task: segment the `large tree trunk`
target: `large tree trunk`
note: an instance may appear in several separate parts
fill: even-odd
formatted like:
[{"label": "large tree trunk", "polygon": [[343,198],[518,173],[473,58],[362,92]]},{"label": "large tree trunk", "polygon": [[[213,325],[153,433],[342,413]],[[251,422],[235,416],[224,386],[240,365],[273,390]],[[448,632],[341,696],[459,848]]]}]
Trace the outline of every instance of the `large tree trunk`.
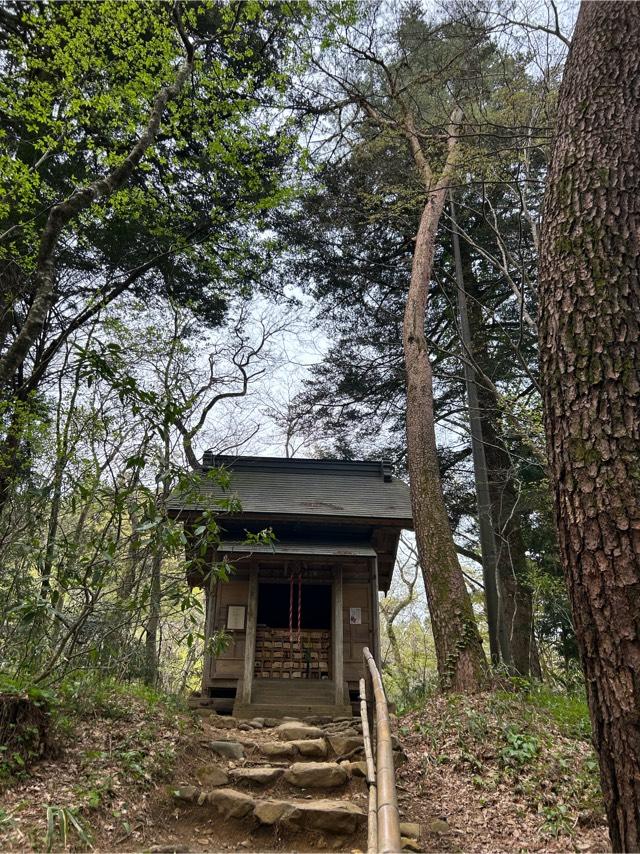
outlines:
[{"label": "large tree trunk", "polygon": [[452,241],[457,287],[457,299],[460,331],[465,358],[463,363],[476,494],[477,512],[482,559],[484,590],[491,662],[497,666],[501,659],[507,666],[511,666],[511,652],[504,620],[500,620],[499,605],[496,540],[492,515],[492,502],[483,434],[482,411],[479,402],[477,372],[467,357],[472,354],[473,343],[466,296],[465,281],[453,193],[450,191],[450,217],[452,225]]},{"label": "large tree trunk", "polygon": [[479,392],[482,415],[482,428],[489,479],[493,522],[495,527],[497,576],[500,593],[500,621],[509,649],[510,659],[509,664],[515,673],[522,676],[529,676],[532,669],[536,670],[537,654],[533,647],[533,605],[532,592],[527,580],[527,565],[526,550],[522,532],[518,494],[513,474],[512,460],[497,426],[500,414],[498,401],[493,390],[480,385]]},{"label": "large tree trunk", "polygon": [[[527,558],[521,523],[521,510],[518,506],[518,493],[511,460],[500,424],[502,412],[496,391],[476,377],[478,371],[473,371],[477,392],[477,408],[480,424],[478,430],[483,446],[483,455],[487,473],[491,523],[493,528],[495,547],[493,570],[496,574],[498,591],[498,636],[503,664],[516,674],[523,676],[541,675],[533,629],[533,605],[532,592],[527,580]],[[482,297],[474,272],[468,246],[462,242],[456,262],[459,289],[464,288],[471,296],[471,300],[459,299],[460,311],[464,342],[481,375],[492,376],[492,362],[483,330]],[[466,313],[468,328],[465,335],[463,318]],[[455,231],[453,237],[455,250],[457,236]],[[452,219],[456,221],[452,203]],[[465,375],[470,372],[467,364]]]},{"label": "large tree trunk", "polygon": [[462,691],[475,691],[483,684],[486,672],[486,662],[470,599],[459,563],[444,500],[439,474],[434,424],[432,374],[425,333],[425,316],[435,245],[436,232],[445,201],[446,187],[440,187],[431,192],[421,217],[413,260],[410,287],[404,316],[403,339],[407,389],[407,446],[412,506],[417,545],[432,623],[439,675],[443,686]]},{"label": "large tree trunk", "polygon": [[549,459],[553,477],[559,541],[581,654],[613,850],[640,850],[640,280],[640,4],[629,2],[585,3],[581,6],[560,96],[557,135],[544,207],[540,273],[540,350]]}]

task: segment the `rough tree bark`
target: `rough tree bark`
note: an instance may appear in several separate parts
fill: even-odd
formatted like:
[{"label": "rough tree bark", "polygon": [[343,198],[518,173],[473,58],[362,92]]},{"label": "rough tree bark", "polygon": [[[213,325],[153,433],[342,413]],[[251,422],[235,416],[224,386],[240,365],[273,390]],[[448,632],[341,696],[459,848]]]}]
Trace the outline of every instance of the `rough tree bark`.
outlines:
[{"label": "rough tree bark", "polygon": [[559,541],[586,681],[589,705],[613,850],[640,850],[640,232],[640,4],[629,2],[585,2],[581,7],[560,94],[557,134],[544,206],[540,269],[540,351],[549,460],[553,478]]},{"label": "rough tree bark", "polygon": [[414,159],[423,179],[428,198],[420,219],[412,264],[411,278],[403,324],[403,340],[407,393],[406,429],[407,433],[407,456],[416,540],[432,623],[438,668],[443,687],[461,691],[474,691],[482,686],[486,675],[486,661],[471,602],[459,563],[441,487],[435,438],[432,373],[425,333],[425,320],[437,230],[443,210],[457,151],[457,128],[462,116],[456,111],[450,127],[447,162],[439,178],[434,180],[411,122],[406,123],[407,136]]}]

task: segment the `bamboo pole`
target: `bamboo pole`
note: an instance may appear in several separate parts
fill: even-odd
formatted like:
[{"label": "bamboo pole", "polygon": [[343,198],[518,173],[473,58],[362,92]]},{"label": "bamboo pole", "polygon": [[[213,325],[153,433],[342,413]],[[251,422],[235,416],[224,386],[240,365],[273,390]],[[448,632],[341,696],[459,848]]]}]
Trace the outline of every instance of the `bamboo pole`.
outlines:
[{"label": "bamboo pole", "polygon": [[377,840],[377,789],[375,775],[375,770],[369,725],[365,679],[361,677],[359,681],[360,695],[360,708],[366,764],[366,781],[368,788],[368,841],[367,848],[368,854],[377,854],[378,849]]},{"label": "bamboo pole", "polygon": [[381,677],[371,652],[365,647],[363,651],[364,659],[371,676],[375,701],[376,723],[376,773],[377,795],[377,841],[379,854],[395,854],[401,850],[399,818],[395,780],[395,773],[391,735],[391,725]]}]

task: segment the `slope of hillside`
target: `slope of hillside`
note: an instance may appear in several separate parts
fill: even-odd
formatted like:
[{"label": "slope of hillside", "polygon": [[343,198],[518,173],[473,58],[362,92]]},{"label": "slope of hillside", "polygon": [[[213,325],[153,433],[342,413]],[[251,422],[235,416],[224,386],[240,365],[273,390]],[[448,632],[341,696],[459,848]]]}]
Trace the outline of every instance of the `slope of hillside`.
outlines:
[{"label": "slope of hillside", "polygon": [[421,709],[400,718],[400,732],[408,760],[399,773],[400,800],[412,802],[414,819],[423,825],[423,849],[431,851],[604,851],[609,849],[596,760],[590,742],[590,728],[586,704],[582,699],[556,695],[541,689],[511,693],[501,692],[469,697],[454,695],[429,699]]},{"label": "slope of hillside", "polygon": [[[67,692],[55,714],[55,753],[6,781],[0,795],[0,850],[105,850],[255,850],[261,842],[285,850],[323,849],[320,840],[299,835],[289,840],[253,834],[251,828],[220,823],[213,812],[175,802],[174,789],[197,781],[212,755],[203,747],[214,737],[261,739],[260,733],[218,731],[207,719],[200,720],[170,700],[143,689],[108,684],[100,686],[79,685]],[[595,759],[589,743],[589,726],[584,701],[539,692],[495,693],[472,697],[450,696],[430,698],[421,709],[399,718],[397,731],[407,758],[398,771],[398,792],[402,818],[421,824],[421,851],[602,851],[608,846]],[[354,783],[344,793],[359,804],[364,795]],[[352,839],[347,851],[364,841]]]}]

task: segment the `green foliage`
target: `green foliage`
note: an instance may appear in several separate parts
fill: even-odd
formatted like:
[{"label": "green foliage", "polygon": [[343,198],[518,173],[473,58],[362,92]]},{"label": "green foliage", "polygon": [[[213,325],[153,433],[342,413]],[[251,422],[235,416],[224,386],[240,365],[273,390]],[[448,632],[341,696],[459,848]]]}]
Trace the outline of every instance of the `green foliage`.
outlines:
[{"label": "green foliage", "polygon": [[74,833],[86,848],[92,849],[90,834],[75,809],[51,805],[47,805],[46,810],[47,830],[45,840],[46,851],[50,852],[55,845],[60,845],[64,851],[67,847],[71,837]]},{"label": "green foliage", "polygon": [[510,726],[505,733],[506,746],[501,749],[500,756],[505,764],[518,766],[528,764],[534,760],[538,754],[540,747],[538,738],[535,736],[518,732]]},{"label": "green foliage", "polygon": [[76,718],[100,718],[108,720],[132,720],[135,712],[130,700],[136,700],[152,711],[162,708],[175,711],[185,708],[182,701],[178,696],[167,695],[152,687],[139,682],[127,683],[90,671],[74,678],[67,678],[61,682],[56,693],[60,711]]}]

